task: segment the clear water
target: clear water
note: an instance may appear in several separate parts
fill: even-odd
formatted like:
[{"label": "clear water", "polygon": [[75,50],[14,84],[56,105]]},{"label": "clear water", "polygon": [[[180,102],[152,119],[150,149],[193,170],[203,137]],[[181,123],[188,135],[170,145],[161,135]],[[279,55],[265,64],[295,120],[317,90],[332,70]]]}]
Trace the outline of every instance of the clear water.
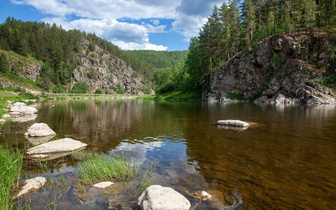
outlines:
[{"label": "clear water", "polygon": [[[121,151],[134,159],[134,163],[144,171],[149,171],[148,177],[151,183],[172,187],[190,200],[193,209],[333,209],[336,205],[336,123],[335,106],[283,106],[244,104],[228,104],[193,102],[160,102],[145,100],[82,100],[78,101],[52,101],[43,103],[39,108],[38,119],[25,123],[7,122],[1,128],[0,142],[8,147],[18,148],[23,150],[32,146],[22,135],[33,122],[46,122],[57,134],[59,138],[68,137],[87,143],[90,151],[102,153],[113,153]],[[137,198],[141,192],[132,191],[130,187],[118,193],[111,194],[88,187],[83,195],[75,184],[76,177],[72,171],[76,163],[70,156],[61,158],[49,161],[43,170],[37,163],[26,163],[24,167],[24,177],[31,177],[40,175],[54,178],[64,184],[50,184],[42,190],[19,199],[20,206],[29,206],[33,209],[43,209],[47,206],[56,205],[56,209],[86,209],[137,208]],[[216,121],[221,119],[238,119],[249,122],[256,123],[246,130],[227,129],[216,125]],[[204,190],[213,195],[214,199],[210,201],[202,201],[194,195]]]}]

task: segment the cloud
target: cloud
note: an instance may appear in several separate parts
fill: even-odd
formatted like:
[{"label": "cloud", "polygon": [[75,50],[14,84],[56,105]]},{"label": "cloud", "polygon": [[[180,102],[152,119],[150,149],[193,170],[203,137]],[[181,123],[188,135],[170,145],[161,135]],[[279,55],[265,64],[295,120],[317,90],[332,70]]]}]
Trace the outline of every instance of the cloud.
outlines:
[{"label": "cloud", "polygon": [[74,28],[91,33],[95,33],[97,36],[102,37],[116,45],[125,50],[136,49],[167,50],[167,46],[159,45],[149,44],[148,33],[150,30],[163,31],[165,26],[159,26],[155,27],[150,25],[151,29],[146,26],[140,25],[124,22],[120,22],[116,20],[112,19],[104,19],[100,20],[86,19],[83,18],[69,21],[61,17],[55,17],[51,18],[45,18],[41,20],[49,23],[55,23],[62,26],[65,30],[74,29]]},{"label": "cloud", "polygon": [[159,25],[160,21],[158,19],[154,19],[149,21],[153,23],[153,25]]},{"label": "cloud", "polygon": [[[160,45],[156,45],[149,43],[148,36],[151,33],[166,33],[168,29],[180,33],[185,37],[185,41],[189,41],[190,38],[197,35],[211,13],[214,5],[220,6],[224,0],[172,0],[168,1],[152,0],[57,0],[9,0],[15,4],[32,6],[48,17],[41,20],[51,23],[56,23],[66,29],[72,29],[76,28],[83,31],[95,33],[124,49],[132,47],[148,49],[167,49],[167,47]],[[161,24],[165,20],[173,20],[172,27]],[[145,20],[140,24],[129,23],[131,20]]]}]

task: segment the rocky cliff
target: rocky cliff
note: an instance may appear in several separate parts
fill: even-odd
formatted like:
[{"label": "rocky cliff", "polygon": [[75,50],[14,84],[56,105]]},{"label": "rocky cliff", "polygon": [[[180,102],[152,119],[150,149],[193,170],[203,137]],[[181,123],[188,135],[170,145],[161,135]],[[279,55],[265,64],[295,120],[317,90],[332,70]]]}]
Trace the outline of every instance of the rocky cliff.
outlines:
[{"label": "rocky cliff", "polygon": [[[75,59],[77,62],[72,73],[71,80],[68,84],[65,85],[67,90],[70,91],[76,82],[86,82],[89,88],[89,93],[94,93],[98,88],[102,88],[107,93],[114,93],[143,94],[142,91],[144,84],[144,78],[133,69],[126,62],[115,56],[108,53],[96,45],[93,50],[89,50],[89,41],[82,39],[81,42],[81,50],[74,55]],[[37,81],[40,76],[42,65],[43,63],[32,58],[21,56],[13,52],[9,52],[1,51],[5,52],[7,60],[9,64],[9,72],[30,80]],[[0,76],[0,82],[3,87],[18,87],[25,90],[26,88],[9,81]]]},{"label": "rocky cliff", "polygon": [[205,95],[209,100],[220,99],[223,101],[231,101],[227,98],[235,98],[255,100],[256,102],[273,103],[297,103],[320,104],[335,104],[335,95],[334,90],[323,86],[316,81],[323,78],[324,71],[323,66],[326,62],[327,56],[326,52],[329,44],[322,33],[317,33],[311,34],[305,33],[300,34],[282,35],[275,35],[265,39],[249,50],[244,50],[233,57],[221,67],[211,70],[211,92]]}]

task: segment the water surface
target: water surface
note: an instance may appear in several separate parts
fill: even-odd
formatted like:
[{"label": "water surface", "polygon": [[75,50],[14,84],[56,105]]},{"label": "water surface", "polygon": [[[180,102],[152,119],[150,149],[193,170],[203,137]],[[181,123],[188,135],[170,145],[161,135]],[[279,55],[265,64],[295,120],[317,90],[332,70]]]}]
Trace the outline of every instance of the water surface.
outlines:
[{"label": "water surface", "polygon": [[[121,151],[133,158],[134,162],[143,171],[149,171],[151,184],[159,184],[172,187],[187,197],[195,209],[223,209],[227,208],[238,209],[333,209],[336,205],[336,125],[335,106],[282,106],[247,104],[228,104],[193,102],[161,102],[142,100],[81,100],[77,101],[52,101],[43,103],[39,108],[38,119],[24,123],[8,122],[1,127],[0,142],[8,147],[24,149],[32,146],[22,135],[33,122],[46,122],[57,134],[59,138],[68,137],[87,143],[90,151],[113,154]],[[59,208],[82,209],[108,209],[114,203],[121,203],[123,207],[136,208],[136,202],[139,192],[125,198],[125,195],[105,195],[88,188],[87,199],[78,198],[75,185],[69,184],[62,189],[50,187],[34,194],[30,205],[36,209],[51,201]],[[49,161],[47,170],[43,170],[33,165],[25,165],[25,176],[36,176],[40,174],[47,176],[64,177],[70,181],[74,177],[73,166],[77,163],[70,158]],[[214,124],[221,119],[236,119],[256,123],[246,130],[227,129]],[[193,194],[205,190],[216,198],[212,201],[201,201]]]}]

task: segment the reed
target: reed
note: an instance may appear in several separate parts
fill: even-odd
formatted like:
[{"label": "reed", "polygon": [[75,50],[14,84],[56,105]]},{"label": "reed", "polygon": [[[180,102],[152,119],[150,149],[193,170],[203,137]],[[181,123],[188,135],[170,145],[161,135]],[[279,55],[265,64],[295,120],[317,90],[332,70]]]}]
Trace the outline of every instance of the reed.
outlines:
[{"label": "reed", "polygon": [[137,168],[133,165],[132,161],[127,160],[123,155],[109,156],[111,155],[98,155],[100,156],[95,156],[84,161],[79,163],[76,168],[76,172],[79,178],[81,183],[86,184],[90,184],[98,180],[104,180],[125,181],[130,180],[134,178],[139,172]]},{"label": "reed", "polygon": [[22,161],[23,157],[21,153],[10,149],[5,149],[1,144],[0,146],[0,208],[5,209],[11,209],[12,207],[12,199],[10,198],[10,194],[11,188],[12,188],[18,185],[19,178],[21,173],[22,163]]}]

